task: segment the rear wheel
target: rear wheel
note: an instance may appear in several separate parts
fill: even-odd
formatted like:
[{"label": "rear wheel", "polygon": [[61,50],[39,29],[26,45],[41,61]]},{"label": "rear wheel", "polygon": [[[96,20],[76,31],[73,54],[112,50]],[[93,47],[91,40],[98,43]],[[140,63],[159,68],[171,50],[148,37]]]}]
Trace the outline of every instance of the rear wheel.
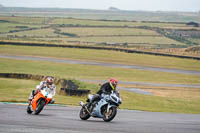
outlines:
[{"label": "rear wheel", "polygon": [[36,112],[35,110],[35,115],[37,115],[41,112],[44,107],[46,103],[47,102],[43,99],[39,100],[39,102],[37,103]]},{"label": "rear wheel", "polygon": [[107,122],[111,121],[112,120],[113,120],[117,113],[117,108],[115,107],[111,107],[107,113],[106,109],[103,115],[103,120]]},{"label": "rear wheel", "polygon": [[80,111],[80,114],[79,115],[82,120],[86,120],[90,118],[90,115],[86,109],[86,107],[82,107]]}]

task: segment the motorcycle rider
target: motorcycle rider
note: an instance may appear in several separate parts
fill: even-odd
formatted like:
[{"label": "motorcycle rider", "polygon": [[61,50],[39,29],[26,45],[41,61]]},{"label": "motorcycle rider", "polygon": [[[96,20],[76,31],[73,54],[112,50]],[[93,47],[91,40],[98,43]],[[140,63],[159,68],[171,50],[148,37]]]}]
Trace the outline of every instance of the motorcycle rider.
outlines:
[{"label": "motorcycle rider", "polygon": [[118,83],[118,80],[114,78],[110,78],[109,82],[104,83],[101,87],[99,91],[94,95],[92,99],[89,103],[88,108],[90,108],[91,104],[93,106],[92,109],[93,109],[95,105],[92,104],[96,101],[96,103],[101,99],[101,95],[104,94],[111,94],[112,91],[115,91]]},{"label": "motorcycle rider", "polygon": [[[30,95],[28,99],[29,101],[29,105],[31,105],[31,102],[35,95],[37,95],[38,91],[39,93],[41,89],[46,88],[46,87],[50,89],[50,94],[51,92],[52,96],[55,96],[56,92],[56,86],[54,84],[54,78],[52,77],[47,77],[46,76],[45,81],[41,81],[40,83],[41,84],[36,86],[36,90],[33,90]],[[53,104],[55,101],[53,98],[49,103]]]}]

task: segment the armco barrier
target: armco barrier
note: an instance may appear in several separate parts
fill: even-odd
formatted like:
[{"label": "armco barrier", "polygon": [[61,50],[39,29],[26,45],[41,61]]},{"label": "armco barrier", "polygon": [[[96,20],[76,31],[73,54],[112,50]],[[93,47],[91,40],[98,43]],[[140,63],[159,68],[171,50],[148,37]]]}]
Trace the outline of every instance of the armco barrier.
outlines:
[{"label": "armco barrier", "polygon": [[0,73],[0,77],[9,78],[24,79],[29,79],[40,80],[44,80],[46,76],[37,75],[27,74],[13,73]]},{"label": "armco barrier", "polygon": [[91,91],[89,90],[77,90],[65,88],[62,88],[60,89],[61,93],[65,92],[66,94],[72,96],[76,95],[81,96],[86,95]]}]

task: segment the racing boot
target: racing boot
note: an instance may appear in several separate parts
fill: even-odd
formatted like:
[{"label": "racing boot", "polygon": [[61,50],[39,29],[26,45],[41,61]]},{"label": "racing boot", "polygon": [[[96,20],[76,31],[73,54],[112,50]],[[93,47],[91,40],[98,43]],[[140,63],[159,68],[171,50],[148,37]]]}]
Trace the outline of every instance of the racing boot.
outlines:
[{"label": "racing boot", "polygon": [[53,100],[52,98],[51,101],[47,104],[54,104],[55,102],[54,98]]}]

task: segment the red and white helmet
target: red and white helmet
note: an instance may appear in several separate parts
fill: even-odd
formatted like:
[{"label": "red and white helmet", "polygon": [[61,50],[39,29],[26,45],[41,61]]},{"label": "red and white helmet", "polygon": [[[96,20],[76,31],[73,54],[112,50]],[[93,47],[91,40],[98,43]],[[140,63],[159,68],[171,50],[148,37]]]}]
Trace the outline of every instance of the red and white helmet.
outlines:
[{"label": "red and white helmet", "polygon": [[110,78],[109,82],[111,87],[112,87],[113,90],[115,90],[117,86],[118,80],[113,78]]},{"label": "red and white helmet", "polygon": [[54,81],[55,80],[51,77],[48,77],[46,78],[46,82],[48,85],[52,85]]}]

